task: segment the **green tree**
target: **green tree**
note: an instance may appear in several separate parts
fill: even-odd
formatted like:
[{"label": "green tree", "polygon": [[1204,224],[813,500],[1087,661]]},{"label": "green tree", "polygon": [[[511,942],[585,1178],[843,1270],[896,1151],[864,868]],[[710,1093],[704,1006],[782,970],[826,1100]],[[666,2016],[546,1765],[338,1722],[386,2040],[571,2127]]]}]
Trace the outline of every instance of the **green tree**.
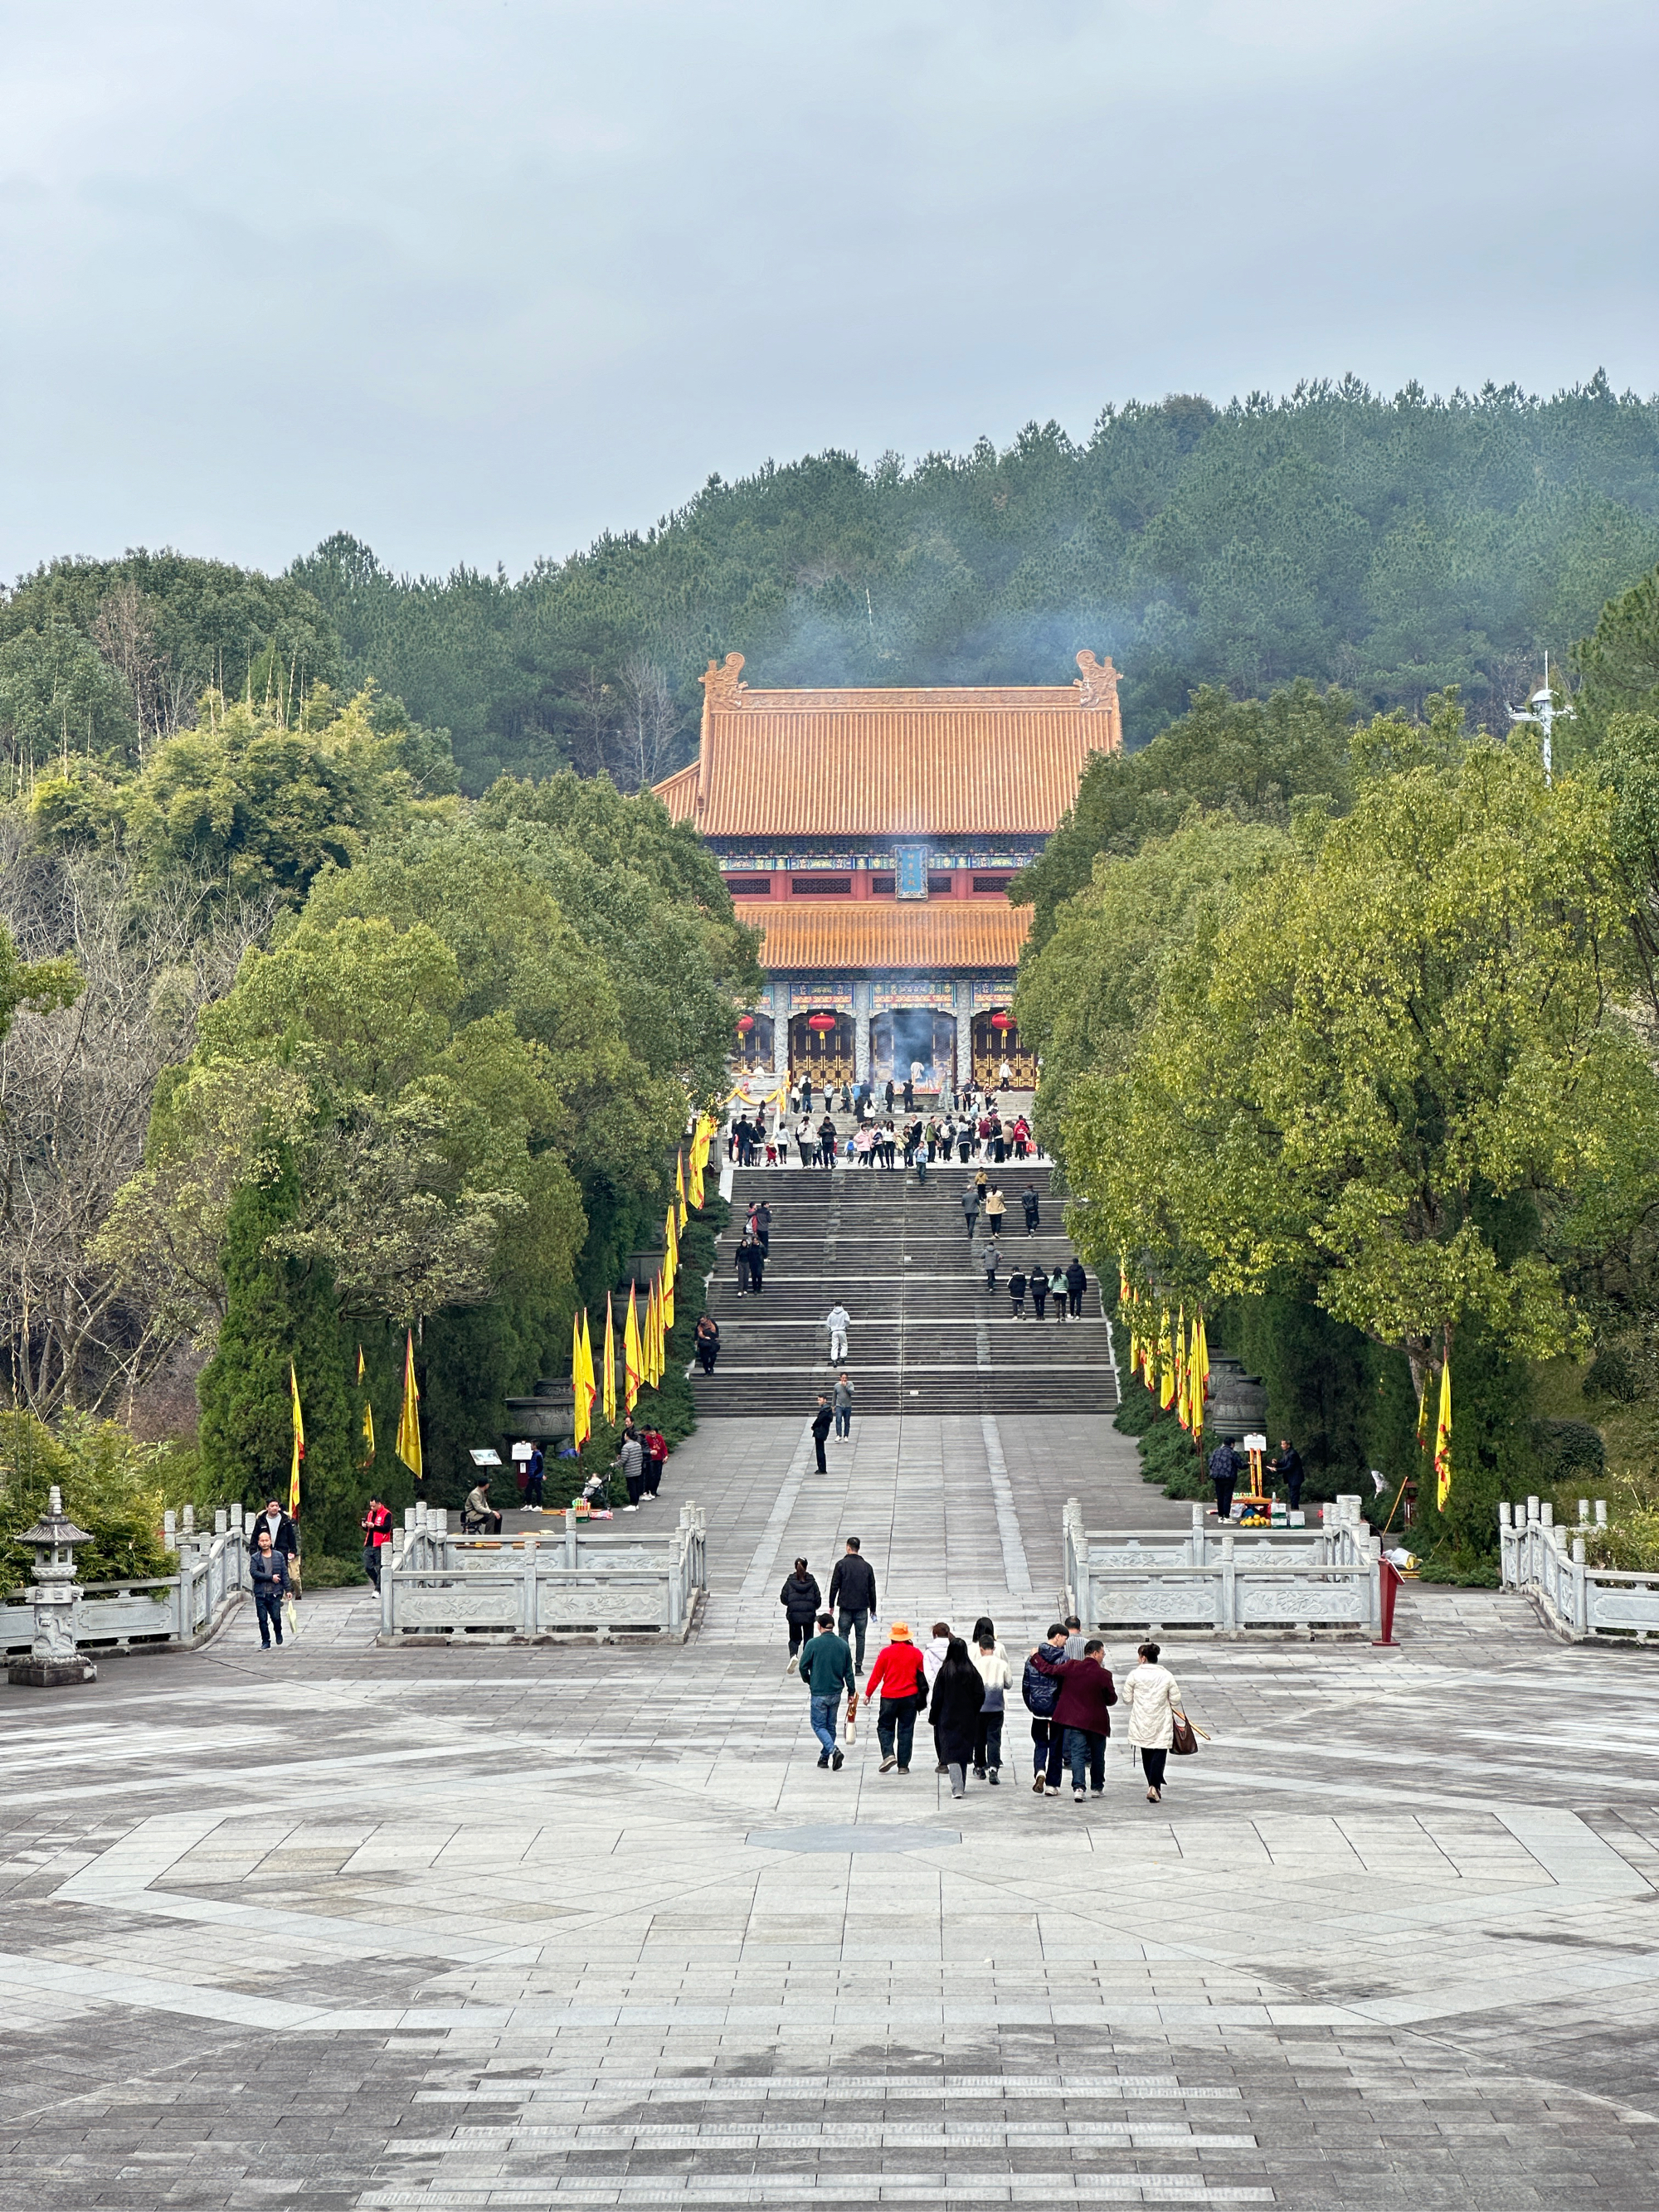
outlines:
[{"label": "green tree", "polygon": [[325,1554],[355,1553],[362,1485],[355,1460],[346,1351],[340,1333],[334,1287],[325,1267],[312,1259],[295,1259],[282,1248],[282,1235],[299,1213],[302,1193],[295,1162],[283,1147],[270,1180],[245,1184],[229,1206],[225,1244],[226,1313],[215,1352],[198,1382],[201,1449],[208,1477],[253,1507],[274,1494],[287,1504],[292,1446],[290,1361],[298,1382],[307,1441],[301,1482],[304,1540]]},{"label": "green tree", "polygon": [[1285,829],[1294,802],[1316,797],[1334,806],[1346,803],[1352,787],[1347,748],[1357,702],[1349,696],[1299,681],[1263,699],[1236,700],[1217,686],[1198,690],[1187,714],[1139,751],[1125,756],[1094,755],[1085,770],[1074,805],[1036,862],[1017,878],[1010,892],[1016,903],[1034,904],[1033,949],[1045,945],[1061,905],[1091,884],[1097,856],[1123,858],[1136,853],[1149,837],[1168,837],[1194,808]]},{"label": "green tree", "polygon": [[1655,568],[1602,607],[1593,634],[1576,645],[1573,655],[1583,680],[1578,706],[1593,736],[1614,714],[1659,715],[1659,568]]},{"label": "green tree", "polygon": [[1187,947],[1167,968],[1157,1011],[1124,1072],[1077,1083],[1066,1131],[1075,1183],[1090,1201],[1077,1226],[1097,1262],[1127,1250],[1133,1271],[1189,1297],[1288,1291],[1408,1358],[1419,1390],[1462,1327],[1479,1322],[1512,1358],[1553,1354],[1585,1336],[1550,1256],[1551,1244],[1651,1210],[1659,1126],[1659,1086],[1609,993],[1624,926],[1606,796],[1589,781],[1563,779],[1551,790],[1529,759],[1480,739],[1446,766],[1419,765],[1365,781],[1347,820],[1305,823],[1299,858],[1261,878],[1224,923],[1201,915]]}]

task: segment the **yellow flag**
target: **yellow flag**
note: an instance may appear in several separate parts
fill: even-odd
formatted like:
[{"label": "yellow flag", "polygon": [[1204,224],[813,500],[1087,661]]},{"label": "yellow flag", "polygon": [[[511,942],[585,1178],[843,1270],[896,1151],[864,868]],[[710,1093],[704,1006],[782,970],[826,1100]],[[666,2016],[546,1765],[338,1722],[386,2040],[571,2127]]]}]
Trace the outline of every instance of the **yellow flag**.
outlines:
[{"label": "yellow flag", "polygon": [[1184,1429],[1189,1425],[1189,1406],[1187,1367],[1187,1333],[1183,1304],[1178,1310],[1174,1339],[1175,1404],[1179,1423]]},{"label": "yellow flag", "polygon": [[1176,1376],[1170,1321],[1166,1310],[1162,1316],[1158,1349],[1159,1402],[1162,1408],[1168,1409],[1174,1401],[1176,1391]]},{"label": "yellow flag", "polygon": [[1437,1504],[1442,1510],[1445,1506],[1452,1484],[1453,1472],[1451,1455],[1452,1417],[1451,1383],[1449,1352],[1442,1372],[1435,1445],[1434,1462],[1437,1480]]},{"label": "yellow flag", "polygon": [[672,1207],[669,1212],[665,1255],[662,1273],[662,1312],[665,1336],[665,1364],[666,1357],[665,1339],[667,1330],[672,1328],[675,1316],[674,1288],[678,1263],[678,1240]]},{"label": "yellow flag", "polygon": [[1194,1345],[1193,1362],[1193,1424],[1192,1430],[1195,1441],[1201,1443],[1205,1424],[1205,1407],[1207,1393],[1209,1370],[1206,1324],[1201,1313],[1194,1322]]},{"label": "yellow flag", "polygon": [[579,1453],[586,1442],[591,1431],[591,1394],[587,1388],[583,1365],[581,1319],[580,1315],[573,1315],[572,1372],[573,1400],[573,1443]]},{"label": "yellow flag", "polygon": [[653,1389],[661,1379],[660,1328],[661,1314],[659,1286],[661,1279],[654,1277],[647,1294],[644,1369],[647,1381]]},{"label": "yellow flag", "polygon": [[635,1285],[630,1281],[629,1296],[623,1334],[624,1413],[632,1414],[642,1381],[640,1338],[635,1297]]},{"label": "yellow flag", "polygon": [[680,1149],[677,1155],[676,1196],[678,1207],[678,1226],[682,1228],[685,1225],[689,1212],[687,1199],[684,1149]]},{"label": "yellow flag", "polygon": [[290,1518],[299,1515],[301,1504],[301,1468],[305,1454],[305,1439],[302,1417],[295,1366],[290,1359],[292,1442],[290,1480],[288,1510]]},{"label": "yellow flag", "polygon": [[419,1395],[416,1379],[412,1343],[412,1331],[406,1331],[406,1351],[403,1401],[395,1446],[396,1455],[419,1480],[423,1474],[419,1414]]},{"label": "yellow flag", "polygon": [[602,1409],[606,1424],[615,1425],[617,1414],[617,1402],[614,1329],[611,1294],[608,1290],[604,1348],[604,1371],[602,1389]]},{"label": "yellow flag", "polygon": [[[365,1400],[361,1430],[364,1449],[360,1466],[366,1468],[372,1465],[375,1457],[375,1445],[372,1401]],[[360,1344],[357,1355],[356,1380],[360,1389],[364,1385],[366,1371],[364,1354]]]}]

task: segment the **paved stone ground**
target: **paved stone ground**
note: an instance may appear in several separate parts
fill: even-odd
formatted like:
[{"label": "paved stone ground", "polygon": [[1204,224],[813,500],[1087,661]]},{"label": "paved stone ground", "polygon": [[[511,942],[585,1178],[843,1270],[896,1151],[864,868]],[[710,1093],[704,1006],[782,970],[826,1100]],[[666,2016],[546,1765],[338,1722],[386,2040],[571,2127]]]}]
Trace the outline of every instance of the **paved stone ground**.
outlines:
[{"label": "paved stone ground", "polygon": [[0,1695],[0,2208],[58,2208],[1076,2203],[1650,2207],[1659,2198],[1659,1677],[1647,1652],[1565,1650],[1511,1600],[1414,1591],[1402,1606],[1403,1648],[1175,1642],[1167,1650],[1210,1742],[1152,1808],[1115,1750],[1100,1802],[1034,1798],[1018,1720],[1006,1783],[955,1806],[931,1773],[881,1777],[864,1727],[841,1775],[818,1771],[800,1689],[784,1680],[776,1589],[797,1550],[825,1570],[854,1522],[883,1580],[884,1615],[994,1613],[1011,1643],[1047,1624],[1058,1575],[1058,1506],[1079,1490],[1093,1522],[1152,1527],[1182,1516],[1137,1482],[1132,1451],[1103,1423],[867,1422],[818,1478],[797,1424],[709,1423],[672,1462],[662,1511],[694,1495],[710,1509],[713,1591],[690,1646],[379,1652],[366,1602],[347,1592],[307,1599],[298,1644],[265,1656],[243,1620],[198,1656],[111,1661],[87,1691]]}]

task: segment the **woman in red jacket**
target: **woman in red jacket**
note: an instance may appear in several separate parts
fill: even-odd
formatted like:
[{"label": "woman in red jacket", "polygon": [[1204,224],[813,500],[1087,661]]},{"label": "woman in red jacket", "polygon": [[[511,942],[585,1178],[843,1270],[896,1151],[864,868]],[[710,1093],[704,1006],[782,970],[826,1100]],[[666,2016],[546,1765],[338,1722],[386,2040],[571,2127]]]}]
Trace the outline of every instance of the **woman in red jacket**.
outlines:
[{"label": "woman in red jacket", "polygon": [[880,1692],[881,1700],[878,1714],[878,1736],[882,1756],[879,1771],[886,1773],[896,1762],[900,1774],[908,1773],[915,1720],[927,1708],[928,1692],[923,1657],[912,1641],[908,1625],[896,1620],[890,1631],[890,1641],[877,1657],[867,1678],[865,1694],[867,1700]]}]

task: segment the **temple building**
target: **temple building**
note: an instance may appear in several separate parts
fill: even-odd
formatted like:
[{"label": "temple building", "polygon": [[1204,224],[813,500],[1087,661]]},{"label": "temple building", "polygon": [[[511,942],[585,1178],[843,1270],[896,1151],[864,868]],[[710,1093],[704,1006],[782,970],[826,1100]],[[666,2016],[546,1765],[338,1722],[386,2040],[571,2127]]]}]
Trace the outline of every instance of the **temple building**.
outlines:
[{"label": "temple building", "polygon": [[740,919],[763,931],[763,1000],[743,1017],[738,1060],[821,1082],[914,1078],[924,1088],[993,1077],[1006,1059],[1023,1082],[1036,1079],[1012,1022],[1011,999],[1031,909],[1009,904],[1006,886],[1039,853],[1073,801],[1089,755],[1122,750],[1116,671],[1086,650],[1077,654],[1079,680],[1066,687],[756,690],[741,682],[742,655],[708,668],[697,759],[654,788],[675,818],[692,822],[717,856]]}]

